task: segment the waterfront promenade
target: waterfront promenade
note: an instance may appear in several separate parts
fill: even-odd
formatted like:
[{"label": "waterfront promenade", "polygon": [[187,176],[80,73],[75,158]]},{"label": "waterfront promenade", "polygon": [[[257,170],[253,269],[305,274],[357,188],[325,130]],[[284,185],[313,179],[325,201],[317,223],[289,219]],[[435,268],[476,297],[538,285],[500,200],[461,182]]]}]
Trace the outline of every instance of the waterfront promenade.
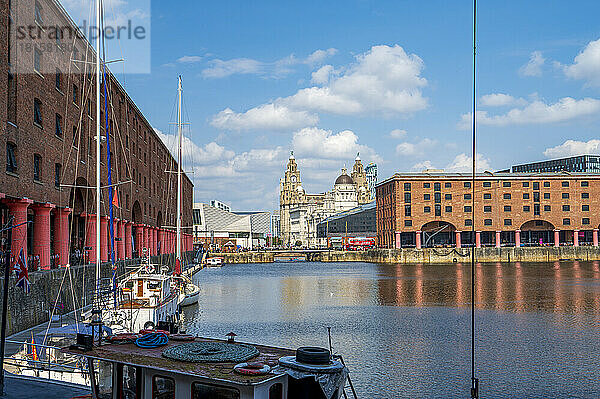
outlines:
[{"label": "waterfront promenade", "polygon": [[[375,249],[364,251],[303,250],[299,251],[273,251],[226,253],[212,253],[211,256],[222,256],[225,264],[259,263],[271,263],[290,255],[305,256],[307,261],[324,262],[361,262],[403,264],[432,263],[458,263],[470,260],[472,248],[427,248],[423,249],[408,248],[404,249]],[[476,261],[484,263],[493,262],[552,262],[564,260],[578,260],[589,261],[600,260],[600,248],[592,246],[562,246],[560,247],[505,247],[497,248],[493,247],[475,248]]]}]

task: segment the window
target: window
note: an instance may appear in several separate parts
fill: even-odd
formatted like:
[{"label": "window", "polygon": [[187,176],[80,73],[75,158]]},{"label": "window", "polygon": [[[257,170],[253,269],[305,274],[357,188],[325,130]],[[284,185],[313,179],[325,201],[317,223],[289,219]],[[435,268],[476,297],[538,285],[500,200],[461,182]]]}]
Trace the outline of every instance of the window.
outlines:
[{"label": "window", "polygon": [[546,212],[550,212],[551,210],[551,206],[549,205],[545,205],[544,207],[544,211]]},{"label": "window", "polygon": [[503,187],[507,187],[505,188],[511,187],[511,182],[506,181],[504,182],[503,183]]},{"label": "window", "polygon": [[452,194],[445,194],[445,200],[452,200]]},{"label": "window", "polygon": [[586,211],[585,212],[589,211],[589,205],[582,205],[582,211]]},{"label": "window", "polygon": [[43,19],[42,8],[39,2],[37,1],[36,0],[35,5],[34,14],[35,22],[39,24],[39,25],[43,25]]},{"label": "window", "polygon": [[464,188],[471,188],[471,182],[464,182]]},{"label": "window", "polygon": [[523,207],[523,212],[530,212],[530,206],[526,205],[524,206]]},{"label": "window", "polygon": [[584,199],[589,199],[589,193],[585,192],[583,193],[581,193],[581,198]]},{"label": "window", "polygon": [[17,171],[17,156],[16,158],[17,150],[16,145],[13,143],[7,142],[6,147],[7,163],[6,167],[6,171],[12,173],[16,173]]},{"label": "window", "polygon": [[490,199],[492,198],[490,193],[484,193],[484,199]]},{"label": "window", "polygon": [[570,219],[568,218],[564,218],[563,221],[563,225],[570,225]]},{"label": "window", "polygon": [[435,203],[441,203],[441,193],[437,192],[435,193],[434,194],[434,199]]},{"label": "window", "polygon": [[62,85],[62,74],[60,70],[58,69],[56,69],[55,80],[55,88],[59,91],[61,91]]},{"label": "window", "polygon": [[441,183],[437,182],[439,183],[434,183],[434,191],[441,191]]},{"label": "window", "polygon": [[467,213],[471,213],[472,211],[472,207],[470,206],[464,206],[464,212]]},{"label": "window", "polygon": [[465,219],[465,226],[472,226],[473,222],[472,219]]},{"label": "window", "polygon": [[445,208],[445,212],[447,213],[451,213],[452,211],[452,206],[446,206]]},{"label": "window", "polygon": [[483,182],[483,187],[486,188],[490,188],[491,186],[491,182]]},{"label": "window", "polygon": [[404,191],[410,191],[411,189],[411,183],[404,183]]},{"label": "window", "polygon": [[550,199],[550,193],[544,193],[544,199]]},{"label": "window", "polygon": [[510,205],[505,205],[504,208],[504,212],[511,212],[512,209]]},{"label": "window", "polygon": [[432,198],[430,198],[430,194],[424,194],[424,200],[428,201]]},{"label": "window", "polygon": [[581,183],[581,187],[589,187],[589,182],[587,181],[582,181]]},{"label": "window", "polygon": [[590,223],[590,219],[588,218],[582,218],[582,224],[585,225],[589,225]]},{"label": "window", "polygon": [[484,212],[488,212],[488,213],[492,211],[492,207],[490,206],[484,206]]},{"label": "window", "polygon": [[283,395],[283,386],[281,383],[277,383],[273,385],[272,385],[269,390],[269,398],[267,399],[282,399]]},{"label": "window", "polygon": [[405,220],[404,222],[404,226],[407,227],[411,227],[412,225],[412,220]]},{"label": "window", "polygon": [[424,209],[424,213],[430,213],[431,211],[431,207],[429,206],[425,206]]},{"label": "window", "polygon": [[569,193],[562,193],[562,199],[569,199]]},{"label": "window", "polygon": [[34,71],[38,73],[41,73],[42,63],[42,55],[41,51],[37,48],[35,48],[34,51]]},{"label": "window", "polygon": [[538,192],[534,192],[533,194],[533,198],[534,202],[540,202],[540,193]]},{"label": "window", "polygon": [[74,104],[77,105],[79,100],[79,93],[77,85],[73,84],[72,95],[72,99]]},{"label": "window", "polygon": [[411,215],[411,205],[405,205],[405,217],[410,217]]},{"label": "window", "polygon": [[446,182],[444,185],[445,188],[451,188],[452,186],[453,185],[449,182]]},{"label": "window", "polygon": [[492,219],[485,219],[484,221],[484,225],[487,226],[491,226],[492,224]]},{"label": "window", "polygon": [[471,194],[470,193],[468,194],[464,194],[464,200],[471,200],[472,198]]},{"label": "window", "polygon": [[529,182],[522,182],[522,187],[526,188],[529,187]]},{"label": "window", "polygon": [[530,197],[529,193],[523,193],[523,199],[529,199]]},{"label": "window", "polygon": [[503,197],[506,200],[510,200],[511,198],[511,194],[509,193],[505,193],[504,192]]},{"label": "window", "polygon": [[38,154],[34,154],[33,177],[34,181],[41,181],[40,175],[41,176],[40,170],[41,164],[41,156]]},{"label": "window", "polygon": [[431,187],[430,183],[423,183],[423,188],[429,188]]},{"label": "window", "polygon": [[[240,394],[239,390],[227,387],[224,387],[196,382],[192,384],[192,399],[202,399],[206,398],[225,399],[240,399]],[[282,393],[282,388],[281,384],[274,384],[269,391],[269,399],[280,399],[282,395],[276,396],[271,396]],[[279,389],[272,389],[278,385]],[[165,397],[165,399],[172,398],[170,397]],[[159,398],[163,399],[163,397]],[[173,391],[174,393],[174,386]]]},{"label": "window", "polygon": [[562,208],[563,212],[569,212],[570,210],[570,205],[562,205]]},{"label": "window", "polygon": [[546,188],[550,187],[550,182],[543,182],[543,187]]},{"label": "window", "polygon": [[504,219],[504,225],[507,226],[511,226],[512,224],[512,219]]},{"label": "window", "polygon": [[57,163],[55,165],[55,186],[56,188],[60,188],[61,172],[61,164]]},{"label": "window", "polygon": [[62,137],[62,119],[61,115],[57,114],[55,116],[55,135],[59,137]]},{"label": "window", "polygon": [[[152,381],[152,399],[175,399],[175,381],[171,378],[160,376],[154,375]],[[195,396],[199,398],[202,396]]]},{"label": "window", "polygon": [[34,123],[42,127],[42,110],[41,112],[42,105],[41,101],[35,97],[34,102]]},{"label": "window", "polygon": [[533,190],[539,190],[540,188],[539,182],[533,182]]},{"label": "window", "polygon": [[405,192],[404,195],[404,202],[410,204],[411,202],[411,193],[409,192]]},{"label": "window", "polygon": [[561,184],[562,187],[569,187],[569,181],[562,181]]},{"label": "window", "polygon": [[435,206],[435,216],[441,216],[441,205],[437,204]]}]

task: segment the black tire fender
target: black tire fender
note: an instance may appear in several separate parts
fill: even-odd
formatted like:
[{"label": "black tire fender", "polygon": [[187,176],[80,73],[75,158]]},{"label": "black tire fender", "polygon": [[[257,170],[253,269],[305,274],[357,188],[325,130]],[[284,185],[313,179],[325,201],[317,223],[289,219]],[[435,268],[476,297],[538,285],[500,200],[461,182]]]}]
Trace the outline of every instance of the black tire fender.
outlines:
[{"label": "black tire fender", "polygon": [[296,350],[296,361],[301,363],[319,365],[326,364],[330,364],[330,351],[326,349],[317,347],[301,347]]}]

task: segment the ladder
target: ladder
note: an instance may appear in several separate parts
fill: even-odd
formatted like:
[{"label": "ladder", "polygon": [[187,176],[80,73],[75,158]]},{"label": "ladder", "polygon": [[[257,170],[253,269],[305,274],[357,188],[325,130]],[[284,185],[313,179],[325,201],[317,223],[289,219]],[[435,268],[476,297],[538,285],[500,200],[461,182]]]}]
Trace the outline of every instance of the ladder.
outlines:
[{"label": "ladder", "polygon": [[[347,379],[347,383],[343,388],[343,389],[342,393],[344,398],[347,399],[350,397],[354,399],[358,399],[356,392],[351,379],[350,374],[348,374]],[[332,357],[337,360],[339,360],[345,367],[345,363],[343,359],[342,355],[333,355]],[[348,388],[350,391],[351,397],[346,391]]]}]

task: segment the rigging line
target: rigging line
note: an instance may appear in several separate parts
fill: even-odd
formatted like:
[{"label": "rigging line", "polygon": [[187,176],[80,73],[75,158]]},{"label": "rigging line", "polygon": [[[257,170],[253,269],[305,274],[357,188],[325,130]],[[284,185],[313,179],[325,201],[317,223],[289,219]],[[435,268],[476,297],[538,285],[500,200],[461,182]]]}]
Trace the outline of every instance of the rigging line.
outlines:
[{"label": "rigging line", "polygon": [[78,308],[76,304],[76,301],[74,288],[73,281],[71,273],[71,268],[70,264],[66,267],[69,272],[69,277],[71,289],[71,296],[73,303],[73,309],[76,327],[77,332],[79,333],[79,327],[77,315],[77,310]]},{"label": "rigging line", "polygon": [[58,291],[51,314],[46,331],[44,335],[44,338],[41,345],[45,345],[46,343],[47,336],[52,322],[53,317],[55,313],[57,304],[60,297],[60,293],[62,292],[62,288],[67,274],[66,268]]},{"label": "rigging line", "polygon": [[[477,0],[473,0],[473,35],[472,86],[473,91],[472,96],[472,185],[471,189],[472,193],[472,223],[471,228],[472,236],[472,240],[476,239],[475,224],[475,198],[476,166],[476,81],[476,76],[477,35]],[[479,395],[478,389],[479,381],[476,377],[475,344],[475,254],[476,246],[471,247],[471,388],[470,392],[473,399],[477,399]]]}]

